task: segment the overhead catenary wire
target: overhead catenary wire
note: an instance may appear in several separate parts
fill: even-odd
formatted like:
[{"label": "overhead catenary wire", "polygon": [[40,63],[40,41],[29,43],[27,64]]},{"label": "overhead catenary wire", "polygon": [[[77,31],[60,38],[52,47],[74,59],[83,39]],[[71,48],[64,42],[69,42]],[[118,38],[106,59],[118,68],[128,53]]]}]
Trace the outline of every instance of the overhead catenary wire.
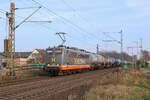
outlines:
[{"label": "overhead catenary wire", "polygon": [[[0,9],[0,13],[7,14],[5,13],[7,12],[2,9]],[[0,19],[2,19],[6,20],[6,18],[0,16]]]},{"label": "overhead catenary wire", "polygon": [[37,7],[27,7],[25,8],[15,8],[15,10],[27,9],[39,8]]},{"label": "overhead catenary wire", "polygon": [[[65,35],[72,39],[69,40],[75,40],[75,42],[78,42],[76,43],[81,44],[81,42],[85,42],[84,40],[80,38],[76,39],[72,38],[73,37],[69,34]],[[51,30],[49,31],[53,30],[55,32],[59,31],[58,30],[51,27],[48,27],[43,24],[41,24],[37,23],[48,30]],[[92,44],[91,43],[93,42],[89,41],[86,41],[86,43]],[[35,23],[34,22],[34,24],[35,24]],[[80,42],[79,43],[79,41],[80,41]]]},{"label": "overhead catenary wire", "polygon": [[[83,35],[84,38],[88,38],[89,39],[89,41],[86,42],[91,42],[92,44],[91,39],[89,39],[88,37],[90,37],[90,38],[92,37],[95,38],[96,40],[97,36],[94,36],[95,34],[91,33],[87,31],[76,24],[72,22],[64,17],[54,12],[53,13],[51,11],[49,11],[50,9],[44,6],[45,9],[47,9],[47,10],[56,16],[62,19],[66,22],[72,25],[72,26],[74,26],[74,29],[78,29],[78,32],[79,30],[87,34],[83,34],[81,33],[81,35]],[[21,16],[15,15],[22,18],[25,18]],[[32,0],[32,1],[35,1],[35,0]],[[84,41],[84,39],[82,39]],[[43,6],[43,5],[42,6]],[[49,9],[49,10],[48,10]],[[81,39],[81,38],[80,38]]]},{"label": "overhead catenary wire", "polygon": [[8,12],[2,9],[0,9],[0,12],[3,13]]},{"label": "overhead catenary wire", "polygon": [[[78,25],[75,24],[75,25],[72,25],[72,24],[74,24],[74,23],[71,22],[71,21],[63,17],[63,16],[60,17],[60,15],[54,12],[52,13],[50,9],[39,3],[40,3],[34,0],[32,0],[35,3],[43,7],[42,8],[44,8],[49,11],[51,14],[53,14],[58,17],[61,18],[61,19],[64,18],[63,20],[65,21],[65,22],[62,23],[67,24],[65,22],[70,21],[70,22],[67,23],[70,23],[71,25],[75,27],[72,27],[74,30],[79,31],[79,30],[87,34],[83,34],[82,32],[81,35],[85,38],[89,39],[88,42],[91,42],[91,39],[89,39],[89,38],[93,37],[94,38],[94,41],[97,38],[97,36],[94,37],[95,34],[92,33],[92,34],[90,33],[85,30],[84,29],[82,30],[82,28],[78,26]],[[64,19],[66,19],[66,20],[64,20]],[[66,20],[68,20],[66,21]],[[77,25],[75,26],[75,25]],[[71,23],[72,23],[72,24]]]},{"label": "overhead catenary wire", "polygon": [[0,11],[0,13],[5,13],[1,11]]},{"label": "overhead catenary wire", "polygon": [[116,39],[106,33],[110,33],[108,32],[103,32],[106,37],[108,37],[113,40],[117,40]]},{"label": "overhead catenary wire", "polygon": [[88,36],[86,35],[92,35],[90,36],[96,38],[98,37],[93,35],[96,35],[92,33],[92,34],[79,26],[69,20],[62,16],[58,14],[46,7],[42,4],[40,3],[36,0],[30,0],[32,1],[46,9],[48,10],[46,11],[48,11],[55,15],[56,16],[57,16],[67,22],[75,27],[81,31],[87,34],[84,35]]},{"label": "overhead catenary wire", "polygon": [[[6,35],[5,38],[7,38],[8,34],[7,35],[8,30],[7,32],[8,22],[7,24],[8,20],[8,19],[0,16],[0,20],[1,18],[4,22],[5,20],[5,31]],[[0,9],[0,13],[6,14],[7,11],[6,11],[2,9]]]},{"label": "overhead catenary wire", "polygon": [[[69,8],[72,9],[73,12],[81,18],[79,19],[81,19],[87,23],[90,27],[94,27],[93,26],[91,23],[90,24],[88,20],[81,15],[80,16],[80,12],[79,14],[77,10],[76,12],[76,9],[69,4],[69,3],[64,0],[60,0]],[[93,35],[97,38],[97,37],[94,33]],[[101,37],[100,39],[102,40]]]},{"label": "overhead catenary wire", "polygon": [[[42,8],[44,8],[51,13],[69,23],[72,25],[75,26],[76,28],[74,28],[76,31],[77,29],[81,31],[83,31],[82,29],[80,29],[81,28],[76,25],[76,24],[73,23],[71,21],[63,17],[63,16],[61,16],[54,12],[53,11],[46,7],[42,4],[34,0],[30,0],[33,1],[35,3],[43,7]],[[64,22],[63,23],[65,24]],[[76,28],[78,28],[76,29]],[[85,36],[84,36],[85,37]]]},{"label": "overhead catenary wire", "polygon": [[93,26],[87,21],[89,20],[87,20],[80,15],[76,10],[75,8],[74,8],[68,3],[64,0],[60,0],[69,8],[73,10],[72,11],[76,14],[83,20],[88,24],[91,26]]}]

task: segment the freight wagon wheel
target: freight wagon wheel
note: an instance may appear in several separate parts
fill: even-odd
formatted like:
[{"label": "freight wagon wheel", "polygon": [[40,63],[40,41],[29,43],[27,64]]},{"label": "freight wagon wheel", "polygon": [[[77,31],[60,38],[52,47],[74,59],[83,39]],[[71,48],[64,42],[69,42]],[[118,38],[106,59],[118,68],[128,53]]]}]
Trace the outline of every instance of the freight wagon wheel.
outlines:
[{"label": "freight wagon wheel", "polygon": [[92,67],[91,70],[92,72],[94,69],[94,67]]}]

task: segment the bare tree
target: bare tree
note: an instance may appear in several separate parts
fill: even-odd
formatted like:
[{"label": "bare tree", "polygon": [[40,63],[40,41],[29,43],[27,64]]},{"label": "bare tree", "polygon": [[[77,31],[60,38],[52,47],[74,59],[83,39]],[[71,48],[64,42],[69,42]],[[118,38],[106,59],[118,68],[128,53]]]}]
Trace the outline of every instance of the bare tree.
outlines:
[{"label": "bare tree", "polygon": [[150,59],[150,52],[146,50],[143,50],[142,53],[142,59],[145,61],[149,61]]}]

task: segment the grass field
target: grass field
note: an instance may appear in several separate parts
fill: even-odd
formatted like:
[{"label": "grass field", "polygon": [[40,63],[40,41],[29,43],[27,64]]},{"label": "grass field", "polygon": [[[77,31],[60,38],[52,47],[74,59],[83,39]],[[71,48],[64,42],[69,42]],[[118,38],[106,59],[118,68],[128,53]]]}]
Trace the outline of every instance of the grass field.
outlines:
[{"label": "grass field", "polygon": [[32,71],[27,71],[23,72],[23,71],[16,72],[16,76],[10,76],[12,77],[5,75],[7,74],[4,74],[0,75],[0,83],[7,82],[13,80],[27,79],[28,78],[38,76],[43,76],[48,73],[41,71],[43,70],[30,70]]},{"label": "grass field", "polygon": [[103,77],[104,78],[99,79],[90,86],[90,88],[84,92],[84,94],[77,99],[78,95],[70,95],[68,98],[68,100],[150,100],[150,85],[148,81],[144,72],[140,70],[139,70],[132,69],[121,72],[117,73],[118,72],[112,73],[110,73]]}]

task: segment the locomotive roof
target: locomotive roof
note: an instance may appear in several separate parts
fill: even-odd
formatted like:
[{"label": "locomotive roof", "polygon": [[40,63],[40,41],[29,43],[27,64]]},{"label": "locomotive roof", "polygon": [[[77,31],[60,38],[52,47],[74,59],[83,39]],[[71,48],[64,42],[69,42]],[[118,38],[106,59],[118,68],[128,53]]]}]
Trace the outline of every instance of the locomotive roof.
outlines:
[{"label": "locomotive roof", "polygon": [[72,47],[60,45],[56,47],[55,46],[51,48],[50,46],[47,50],[58,49],[65,49],[72,50],[79,51],[87,53],[92,53],[83,49],[75,48],[77,47]]},{"label": "locomotive roof", "polygon": [[[94,53],[87,51],[83,49],[75,48],[77,47],[72,47],[61,45],[57,46],[47,48],[47,50],[51,50],[56,49],[58,50],[63,49],[67,49],[73,51],[81,52],[84,53],[95,54],[97,53]],[[108,57],[106,55],[99,54],[97,54],[101,56]],[[115,58],[113,57],[109,57],[110,58]],[[116,57],[115,59],[117,59]],[[119,58],[118,57],[118,59],[119,59]]]}]

